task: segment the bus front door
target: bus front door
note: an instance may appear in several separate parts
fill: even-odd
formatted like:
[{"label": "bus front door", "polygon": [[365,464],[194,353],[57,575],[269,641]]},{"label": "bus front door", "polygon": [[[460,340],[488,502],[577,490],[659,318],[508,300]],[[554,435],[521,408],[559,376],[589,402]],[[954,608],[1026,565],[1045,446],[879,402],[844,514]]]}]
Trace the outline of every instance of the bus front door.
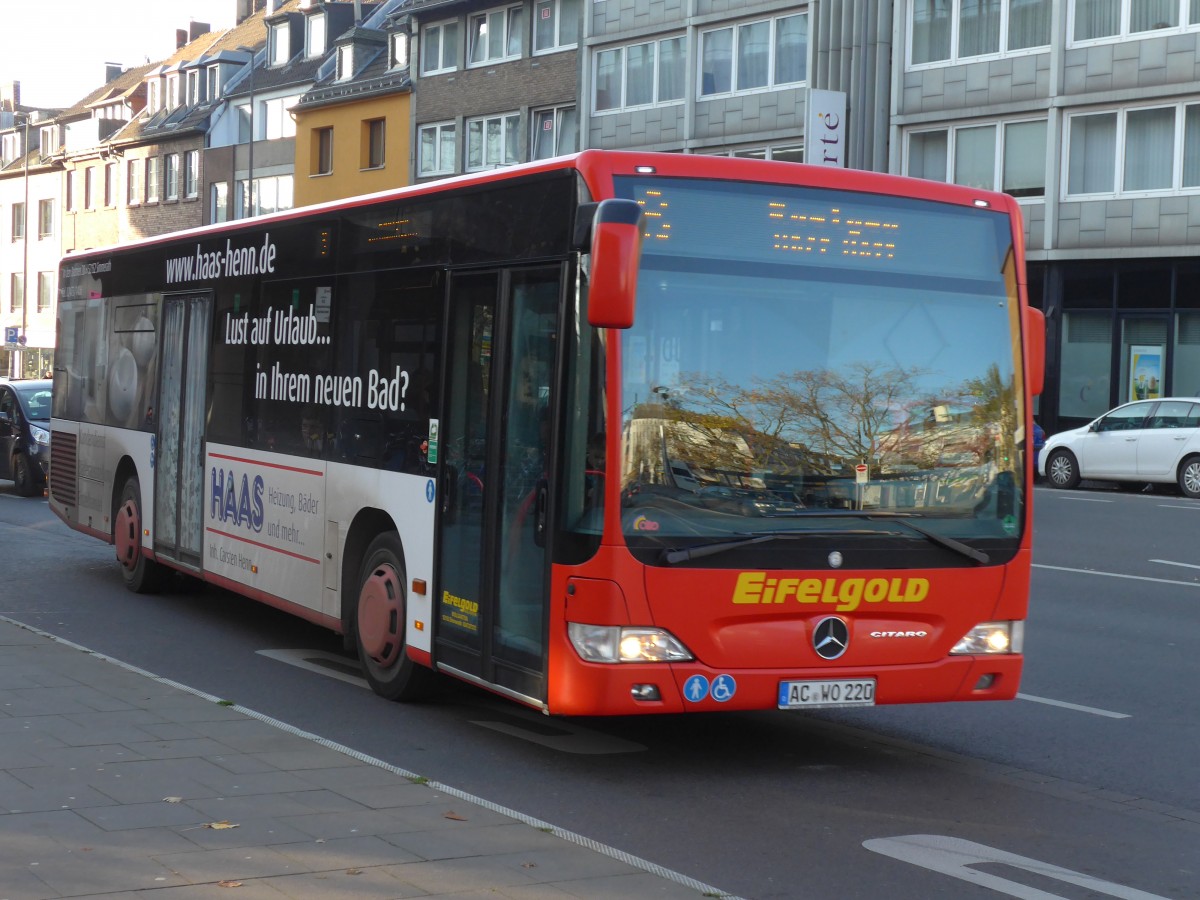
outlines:
[{"label": "bus front door", "polygon": [[453,275],[450,284],[450,332],[441,444],[443,456],[436,636],[439,663],[524,698],[545,699],[544,683],[549,567],[546,526],[550,432],[562,269],[555,267]]},{"label": "bus front door", "polygon": [[212,312],[211,294],[164,296],[161,332],[161,375],[158,404],[155,419],[157,426],[155,476],[155,551],[157,555],[196,568],[200,567],[203,532],[204,485],[203,437],[210,323]]}]

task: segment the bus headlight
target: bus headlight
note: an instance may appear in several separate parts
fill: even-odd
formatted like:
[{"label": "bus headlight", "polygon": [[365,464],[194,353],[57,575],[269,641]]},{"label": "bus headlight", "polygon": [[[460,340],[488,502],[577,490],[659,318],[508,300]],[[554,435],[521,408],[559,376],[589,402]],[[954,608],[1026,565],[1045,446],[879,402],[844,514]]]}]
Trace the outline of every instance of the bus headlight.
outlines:
[{"label": "bus headlight", "polygon": [[970,630],[949,652],[953,655],[998,654],[1018,654],[1023,652],[1024,621],[1001,621],[981,623]]},{"label": "bus headlight", "polygon": [[638,662],[668,662],[693,660],[693,656],[679,640],[663,629],[640,627],[605,626],[576,623],[567,623],[569,636],[577,652],[585,661],[603,663]]}]

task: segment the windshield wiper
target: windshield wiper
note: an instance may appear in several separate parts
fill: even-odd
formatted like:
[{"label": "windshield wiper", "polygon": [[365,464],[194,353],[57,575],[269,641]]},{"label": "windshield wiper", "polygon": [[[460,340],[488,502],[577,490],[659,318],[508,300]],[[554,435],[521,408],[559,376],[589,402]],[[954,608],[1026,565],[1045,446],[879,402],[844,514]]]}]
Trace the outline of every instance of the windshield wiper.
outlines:
[{"label": "windshield wiper", "polygon": [[[779,538],[821,534],[878,534],[878,532],[856,530],[831,532],[822,528],[754,533],[737,540],[716,542],[671,550],[662,550],[659,561],[672,565],[721,553],[745,546],[772,541]],[[831,517],[894,520],[932,542],[960,554],[982,565],[991,562],[988,554],[953,538],[942,535],[912,521],[915,514],[889,511],[824,510],[806,513],[815,517]]]},{"label": "windshield wiper", "polygon": [[[768,542],[787,537],[807,536],[819,534],[829,534],[827,529],[803,529],[752,533],[738,540],[723,541],[670,550],[665,549],[660,552],[660,561],[672,565],[691,560],[722,553],[730,550],[749,545]],[[873,534],[878,533],[864,530],[853,530],[849,531],[838,531],[837,534]]]},{"label": "windshield wiper", "polygon": [[918,514],[892,511],[872,511],[838,510],[831,513],[838,516],[856,518],[893,520],[922,535],[932,542],[963,555],[982,565],[991,562],[987,553],[957,540],[935,532],[913,521]]}]

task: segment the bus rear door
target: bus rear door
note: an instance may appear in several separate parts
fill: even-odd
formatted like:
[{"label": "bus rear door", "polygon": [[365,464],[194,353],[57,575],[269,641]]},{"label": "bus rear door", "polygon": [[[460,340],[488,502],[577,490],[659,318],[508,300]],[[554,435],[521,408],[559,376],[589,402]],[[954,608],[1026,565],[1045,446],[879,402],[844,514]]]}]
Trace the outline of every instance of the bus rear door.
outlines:
[{"label": "bus rear door", "polygon": [[212,296],[210,292],[164,296],[163,301],[159,399],[154,415],[156,425],[155,496],[155,555],[195,568],[200,568],[203,533],[204,448],[203,444]]}]

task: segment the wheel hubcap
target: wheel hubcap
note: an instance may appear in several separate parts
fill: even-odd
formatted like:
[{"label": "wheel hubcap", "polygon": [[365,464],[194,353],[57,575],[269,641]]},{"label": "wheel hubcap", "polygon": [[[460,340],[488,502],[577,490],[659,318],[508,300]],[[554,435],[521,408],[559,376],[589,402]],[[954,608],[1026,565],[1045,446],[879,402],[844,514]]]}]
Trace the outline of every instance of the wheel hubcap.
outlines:
[{"label": "wheel hubcap", "polygon": [[127,500],[118,511],[115,524],[115,545],[117,558],[124,568],[131,571],[136,567],[140,550],[140,519],[137,508],[132,500]]},{"label": "wheel hubcap", "polygon": [[379,665],[385,667],[392,665],[397,661],[401,644],[403,600],[402,590],[396,569],[389,565],[381,565],[375,569],[365,581],[360,592],[357,626],[360,640],[364,651]]},{"label": "wheel hubcap", "polygon": [[1071,473],[1071,466],[1066,460],[1060,457],[1055,459],[1052,463],[1052,476],[1055,482],[1061,484],[1065,483],[1070,479]]},{"label": "wheel hubcap", "polygon": [[1184,471],[1184,486],[1188,493],[1194,495],[1200,494],[1200,466],[1194,463],[1188,465]]}]

